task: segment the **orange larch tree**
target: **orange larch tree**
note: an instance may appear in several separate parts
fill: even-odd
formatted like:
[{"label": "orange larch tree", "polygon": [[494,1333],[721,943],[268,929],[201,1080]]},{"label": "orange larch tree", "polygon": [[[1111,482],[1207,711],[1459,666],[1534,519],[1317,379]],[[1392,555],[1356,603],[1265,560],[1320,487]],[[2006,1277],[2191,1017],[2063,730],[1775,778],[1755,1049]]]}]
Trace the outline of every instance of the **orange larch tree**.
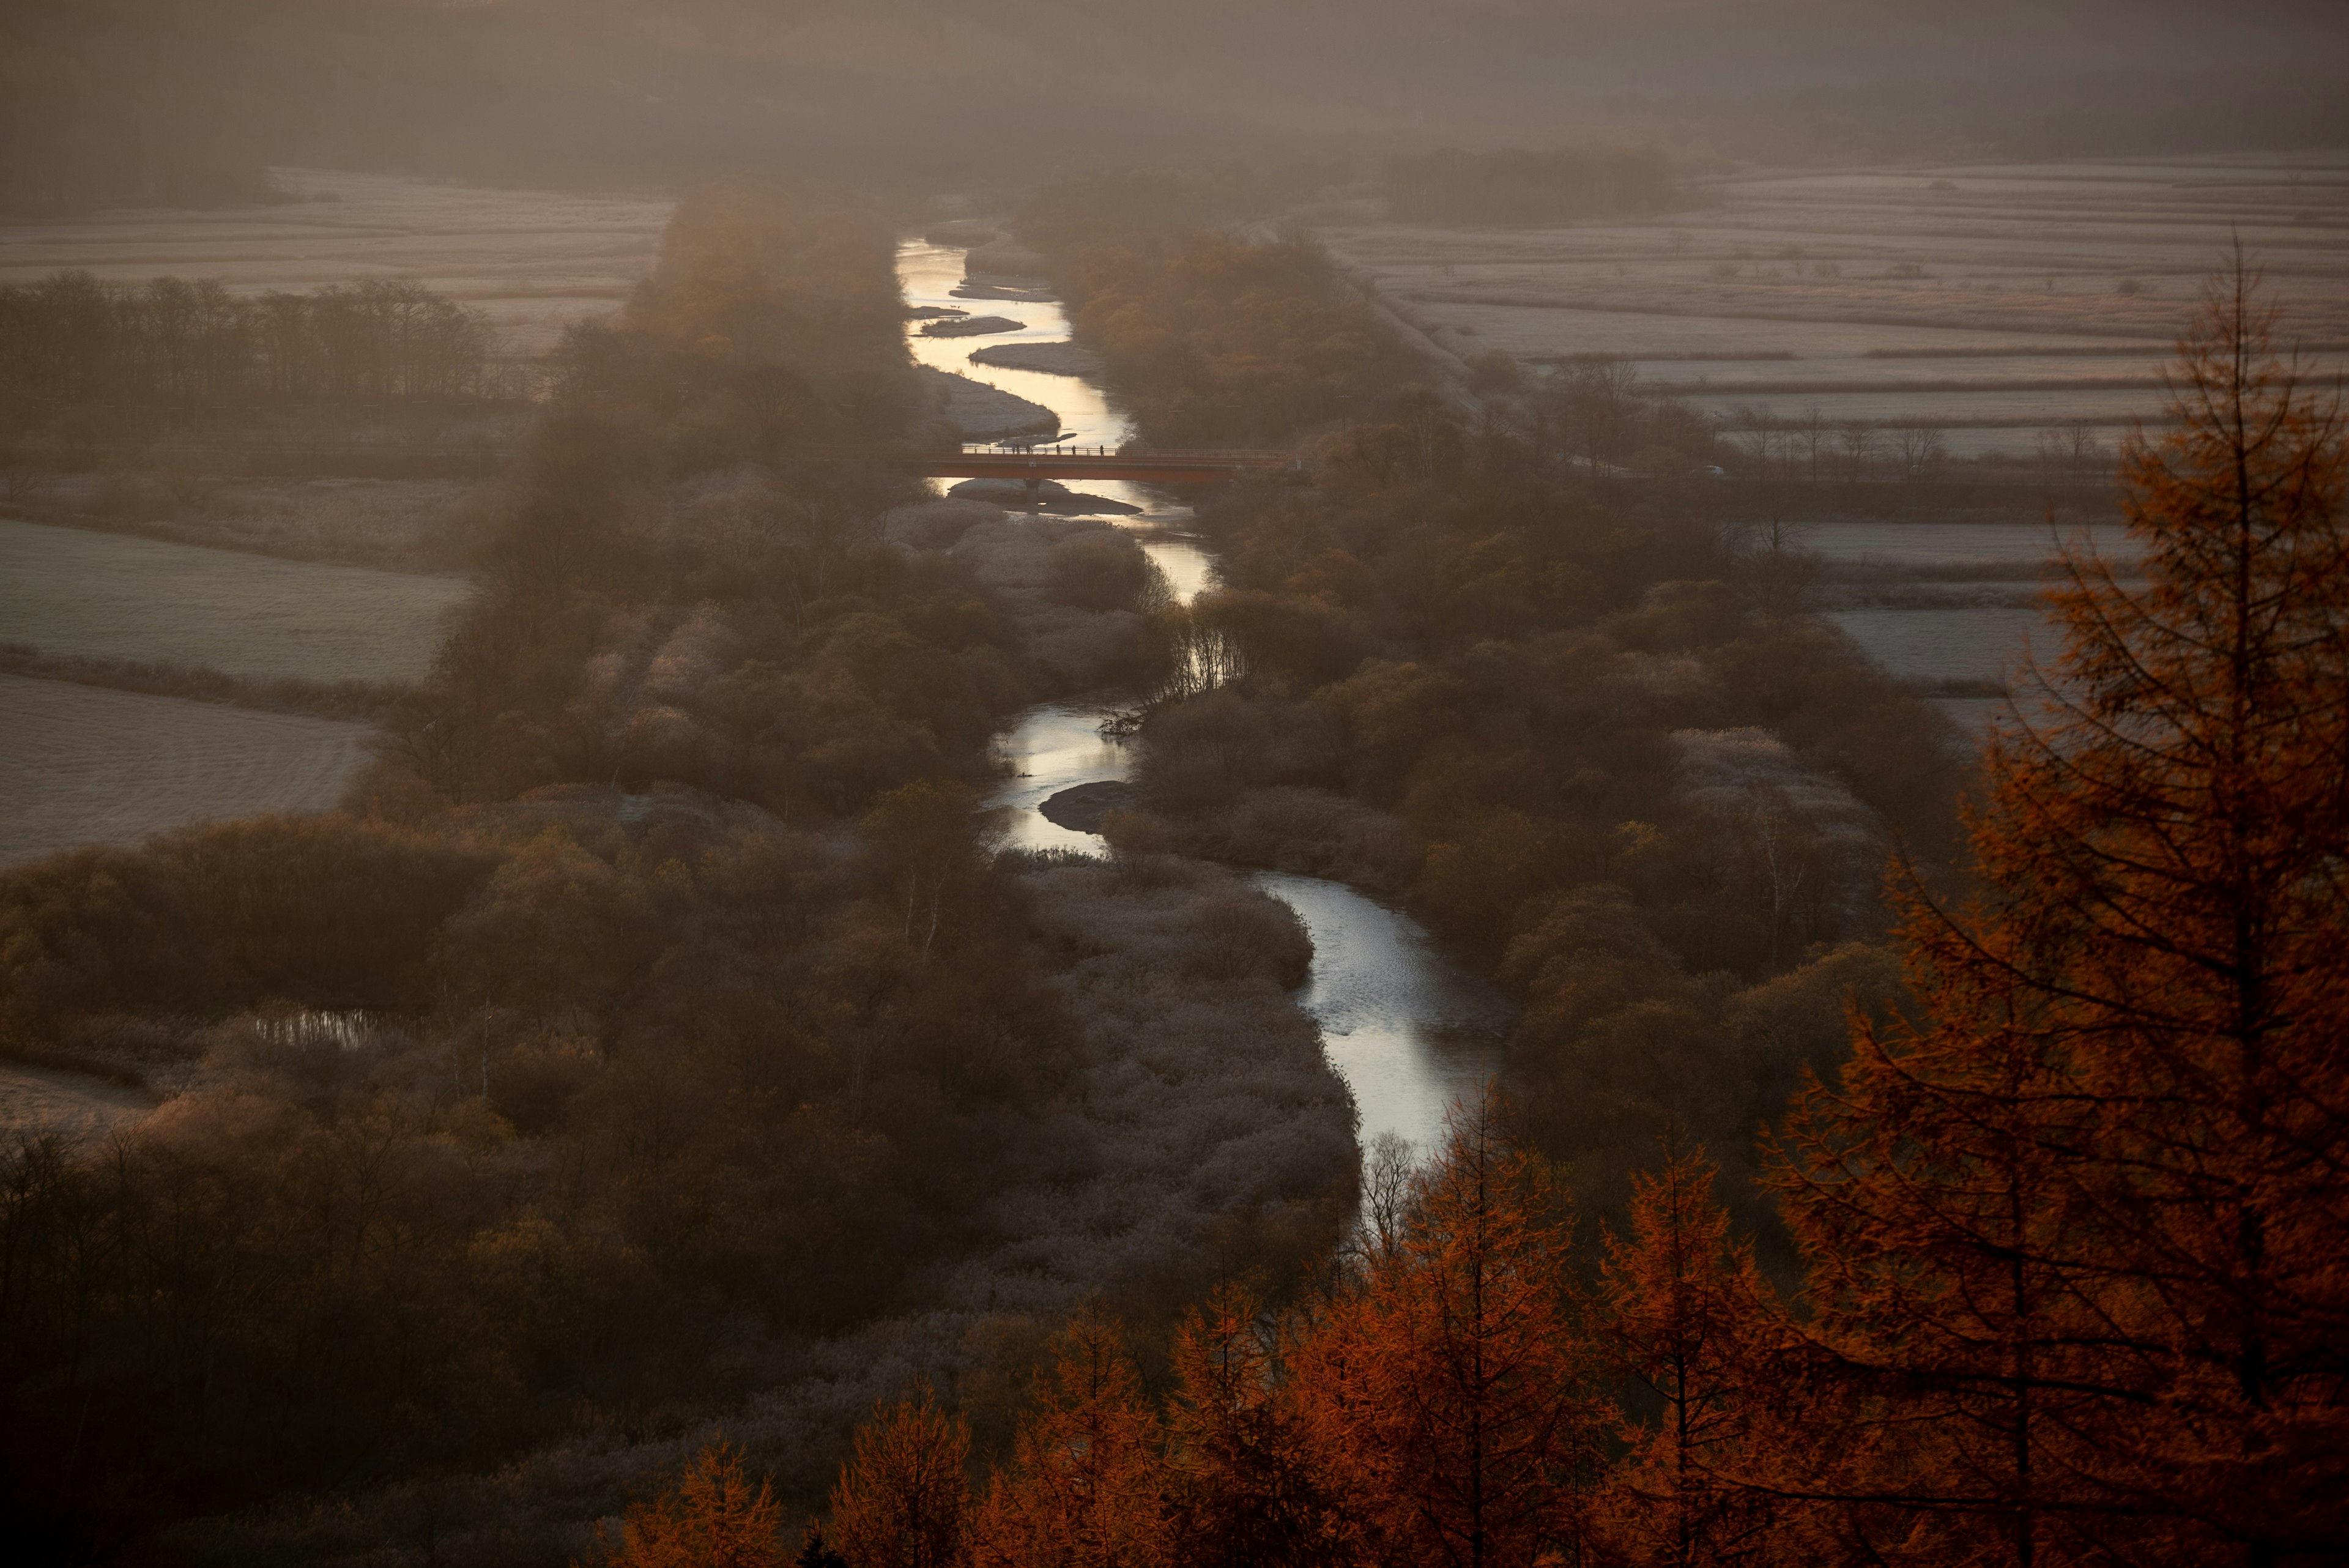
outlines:
[{"label": "orange larch tree", "polygon": [[1636,1565],[1799,1562],[1810,1549],[1799,1533],[1808,1506],[1784,1494],[1803,1477],[1805,1439],[1789,1428],[1788,1327],[1746,1244],[1732,1238],[1728,1214],[1713,1195],[1716,1168],[1702,1151],[1670,1151],[1661,1170],[1634,1176],[1628,1236],[1606,1236],[1593,1335],[1609,1371],[1648,1391],[1657,1407],[1656,1418],[1624,1420],[1624,1454],[1610,1469],[1599,1501],[1600,1533],[1609,1559]]},{"label": "orange larch tree", "polygon": [[597,1537],[605,1568],[781,1568],[784,1555],[777,1538],[781,1509],[765,1478],[752,1490],[740,1454],[720,1438],[705,1447],[677,1484],[651,1501],[630,1506],[616,1541],[599,1526]]},{"label": "orange larch tree", "polygon": [[2349,527],[2341,411],[2272,341],[2275,317],[2241,260],[2210,289],[2171,378],[2171,428],[2126,448],[2123,503],[2144,563],[2137,581],[2084,546],[2052,597],[2064,644],[1989,745],[1984,800],[1970,824],[1981,892],[1955,910],[1908,895],[1910,980],[1928,1012],[1918,1026],[1858,1031],[1856,1059],[1838,1088],[1814,1090],[1794,1127],[1779,1185],[1812,1267],[1817,1346],[1898,1433],[1856,1504],[1943,1522],[1955,1535],[1930,1554],[2025,1562],[2332,1561],[2349,1552]]},{"label": "orange larch tree", "polygon": [[1586,1527],[1586,1494],[1612,1413],[1591,1391],[1592,1368],[1568,1289],[1564,1200],[1538,1163],[1505,1137],[1498,1098],[1489,1091],[1454,1109],[1444,1149],[1413,1176],[1397,1226],[1369,1240],[1359,1286],[1330,1305],[1292,1352],[1295,1396],[1332,1478],[1350,1490],[1379,1538],[1376,1550],[1396,1562],[1461,1568],[1514,1568],[1578,1550]]},{"label": "orange larch tree", "polygon": [[955,1568],[966,1559],[970,1511],[968,1467],[970,1440],[967,1421],[940,1410],[933,1391],[926,1385],[891,1407],[875,1407],[874,1419],[857,1429],[852,1453],[832,1491],[830,1543],[852,1568]]},{"label": "orange larch tree", "polygon": [[1180,1561],[1210,1568],[1275,1563],[1306,1568],[1351,1563],[1360,1532],[1343,1497],[1315,1460],[1309,1432],[1280,1385],[1278,1327],[1247,1287],[1226,1283],[1186,1317],[1174,1342],[1172,1360],[1178,1385],[1167,1421],[1175,1554]]},{"label": "orange larch tree", "polygon": [[980,1568],[1154,1568],[1171,1561],[1160,1426],[1143,1394],[1119,1324],[1097,1308],[1088,1308],[1066,1327],[1055,1346],[1055,1366],[1017,1431],[1013,1464],[997,1471],[975,1519],[972,1559]]}]

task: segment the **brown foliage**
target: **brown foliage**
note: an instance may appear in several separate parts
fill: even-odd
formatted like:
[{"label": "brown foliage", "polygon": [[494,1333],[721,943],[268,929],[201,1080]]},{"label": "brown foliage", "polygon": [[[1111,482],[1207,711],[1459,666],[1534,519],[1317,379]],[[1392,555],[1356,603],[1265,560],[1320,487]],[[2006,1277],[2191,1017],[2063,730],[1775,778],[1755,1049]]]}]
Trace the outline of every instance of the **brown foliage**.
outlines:
[{"label": "brown foliage", "polygon": [[1407,358],[1323,252],[1306,239],[1252,244],[1216,232],[1177,232],[1163,235],[1128,232],[1111,244],[1055,260],[1076,332],[1102,357],[1110,379],[1151,441],[1168,446],[1271,445],[1337,416],[1351,398],[1399,385],[1410,373]]},{"label": "brown foliage", "polygon": [[1175,1336],[1171,1359],[1179,1387],[1167,1414],[1170,1484],[1178,1561],[1214,1566],[1278,1563],[1302,1568],[1352,1563],[1363,1543],[1361,1523],[1314,1449],[1311,1429],[1280,1382],[1278,1322],[1247,1287],[1226,1282],[1188,1315]]},{"label": "brown foliage", "polygon": [[1588,1355],[1576,1329],[1565,1261],[1568,1230],[1542,1167],[1504,1138],[1498,1101],[1489,1095],[1455,1109],[1441,1155],[1413,1179],[1399,1211],[1375,1215],[1361,1288],[1337,1299],[1292,1353],[1298,1398],[1321,1455],[1379,1537],[1405,1562],[1493,1567],[1533,1563],[1570,1550],[1587,1531],[1585,1491],[1608,1418],[1589,1390]]},{"label": "brown foliage", "polygon": [[765,1478],[752,1491],[741,1459],[721,1438],[705,1448],[677,1484],[649,1502],[631,1505],[616,1540],[599,1525],[602,1568],[780,1568],[785,1559],[777,1539],[781,1511]]},{"label": "brown foliage", "polygon": [[886,1410],[876,1407],[874,1420],[857,1431],[852,1458],[843,1465],[830,1499],[830,1542],[851,1568],[956,1568],[966,1560],[971,1506],[966,1469],[970,1441],[969,1428],[961,1417],[941,1412],[927,1386]]},{"label": "brown foliage", "polygon": [[1146,1402],[1118,1324],[1095,1309],[1070,1323],[1054,1347],[1052,1371],[1040,1385],[1036,1403],[1019,1427],[1012,1466],[998,1472],[980,1506],[974,1529],[973,1562],[980,1568],[1149,1568],[1172,1562],[1158,1422]]},{"label": "brown foliage", "polygon": [[976,774],[992,722],[1026,698],[1011,635],[965,568],[935,555],[910,558],[876,538],[870,521],[905,493],[900,460],[914,418],[886,223],[840,192],[730,182],[688,196],[670,223],[658,267],[617,322],[579,327],[564,341],[559,391],[481,525],[476,551],[487,585],[441,647],[425,690],[388,718],[378,752],[451,802],[506,799],[547,784],[683,782],[758,802],[783,815],[855,815],[879,794],[912,780]]},{"label": "brown foliage", "polygon": [[1801,1561],[1800,1502],[1790,1502],[1756,1477],[1789,1478],[1805,1468],[1794,1453],[1806,1439],[1801,1426],[1787,1419],[1785,1325],[1746,1245],[1732,1240],[1728,1214],[1713,1200],[1713,1168],[1702,1154],[1676,1150],[1659,1172],[1635,1177],[1628,1236],[1608,1235],[1596,1318],[1597,1337],[1611,1370],[1647,1390],[1660,1405],[1654,1419],[1626,1418],[1624,1454],[1611,1466],[1599,1506],[1608,1559],[1633,1564],[1753,1563]]}]

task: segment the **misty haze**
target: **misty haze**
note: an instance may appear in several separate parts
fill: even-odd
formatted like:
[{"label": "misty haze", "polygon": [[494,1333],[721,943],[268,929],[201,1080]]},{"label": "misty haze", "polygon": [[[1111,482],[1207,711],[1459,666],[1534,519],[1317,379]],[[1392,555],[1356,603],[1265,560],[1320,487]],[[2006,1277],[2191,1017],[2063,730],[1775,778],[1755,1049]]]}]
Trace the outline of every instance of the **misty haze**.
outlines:
[{"label": "misty haze", "polygon": [[2349,1561],[2349,13],[2331,2],[1834,0],[19,0],[0,9],[0,1530],[15,1563],[365,1568],[2144,1568]]}]

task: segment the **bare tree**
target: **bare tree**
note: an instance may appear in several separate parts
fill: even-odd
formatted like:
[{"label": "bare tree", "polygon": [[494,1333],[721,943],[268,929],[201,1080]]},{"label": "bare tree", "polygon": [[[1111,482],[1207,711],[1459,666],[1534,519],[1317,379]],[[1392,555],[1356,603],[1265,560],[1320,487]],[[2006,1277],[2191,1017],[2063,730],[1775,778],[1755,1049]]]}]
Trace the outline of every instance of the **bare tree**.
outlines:
[{"label": "bare tree", "polygon": [[2102,464],[2102,449],[2092,426],[2086,421],[2075,419],[2066,422],[2063,429],[2069,473],[2075,484],[2086,483],[2091,474]]},{"label": "bare tree", "polygon": [[1600,473],[1603,462],[1611,458],[1630,413],[1637,380],[1637,370],[1629,361],[1611,357],[1593,357],[1576,360],[1567,373],[1567,409],[1580,437],[1591,474]]},{"label": "bare tree", "polygon": [[1944,432],[1940,427],[1922,423],[1909,423],[1894,427],[1894,437],[1904,479],[1920,477],[1939,464],[1944,452]]},{"label": "bare tree", "polygon": [[1877,443],[1877,427],[1867,420],[1856,419],[1843,422],[1837,432],[1847,463],[1849,478],[1856,483],[1867,479],[1869,461],[1875,452]]},{"label": "bare tree", "polygon": [[1820,408],[1814,403],[1791,423],[1791,431],[1806,457],[1809,481],[1816,485],[1820,476],[1820,456],[1827,443],[1832,427]]}]

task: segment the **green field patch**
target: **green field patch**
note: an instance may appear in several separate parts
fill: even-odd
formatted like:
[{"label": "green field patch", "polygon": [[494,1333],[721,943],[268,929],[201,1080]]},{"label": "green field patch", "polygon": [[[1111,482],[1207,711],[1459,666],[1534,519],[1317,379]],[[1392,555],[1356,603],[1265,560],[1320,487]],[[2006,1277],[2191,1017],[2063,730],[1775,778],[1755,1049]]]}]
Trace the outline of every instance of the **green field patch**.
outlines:
[{"label": "green field patch", "polygon": [[419,680],[429,669],[442,615],[470,591],[463,579],[314,564],[36,524],[0,520],[0,642],[30,644],[44,653],[183,664],[255,677],[395,681]]}]

